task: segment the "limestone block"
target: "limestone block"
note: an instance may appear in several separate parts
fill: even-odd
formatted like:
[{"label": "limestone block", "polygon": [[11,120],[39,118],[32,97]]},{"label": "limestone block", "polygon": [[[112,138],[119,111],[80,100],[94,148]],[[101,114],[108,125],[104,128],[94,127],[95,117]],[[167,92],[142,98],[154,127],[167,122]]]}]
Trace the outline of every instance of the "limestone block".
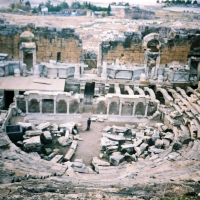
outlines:
[{"label": "limestone block", "polygon": [[36,136],[40,136],[42,133],[42,131],[32,130],[34,131],[27,131],[25,132],[25,136],[30,137]]},{"label": "limestone block", "polygon": [[49,127],[50,126],[50,122],[45,122],[43,123],[42,123],[37,126],[36,127],[37,130],[43,130]]},{"label": "limestone block", "polygon": [[167,132],[165,136],[164,137],[164,138],[169,140],[172,141],[174,140],[174,136],[173,133],[169,132]]},{"label": "limestone block", "polygon": [[109,140],[108,138],[104,137],[102,137],[101,140],[101,145],[100,143],[101,149],[102,150],[106,150],[106,147],[111,146],[118,146],[118,142],[116,141]]},{"label": "limestone block", "polygon": [[155,154],[159,154],[163,152],[164,150],[163,149],[159,149],[154,146],[152,146],[147,150],[150,152]]},{"label": "limestone block", "polygon": [[77,141],[73,141],[70,147],[72,149],[76,150],[78,143]]},{"label": "limestone block", "polygon": [[37,136],[33,137],[29,139],[24,140],[23,143],[24,147],[26,151],[35,151],[33,152],[37,151],[41,151],[42,145],[40,140],[40,136]]},{"label": "limestone block", "polygon": [[50,132],[49,131],[45,131],[40,135],[41,141],[45,144],[53,143],[52,142],[52,137]]},{"label": "limestone block", "polygon": [[72,130],[75,124],[75,122],[68,122],[64,124],[60,124],[59,126],[60,130],[61,128],[65,130],[69,130],[69,133],[72,133]]},{"label": "limestone block", "polygon": [[107,147],[106,148],[106,154],[109,155],[113,153],[113,152],[117,152],[118,150],[118,146],[109,146]]},{"label": "limestone block", "polygon": [[157,139],[155,143],[155,147],[159,149],[162,149],[164,145],[164,144],[163,140],[159,139]]},{"label": "limestone block", "polygon": [[118,152],[116,152],[112,154],[112,157],[111,155],[109,161],[112,165],[117,166],[124,161],[124,155],[114,154],[116,153]]},{"label": "limestone block", "polygon": [[21,127],[25,130],[31,130],[32,128],[32,123],[31,123],[17,122],[19,123],[16,124],[20,124],[18,125],[23,126]]},{"label": "limestone block", "polygon": [[57,155],[51,159],[50,162],[56,163],[60,163],[63,159],[63,155]]},{"label": "limestone block", "polygon": [[93,157],[92,162],[92,163],[95,167],[96,165],[101,166],[110,166],[110,163],[106,161],[100,160],[99,158],[95,157]]},{"label": "limestone block", "polygon": [[63,137],[58,138],[58,143],[62,146],[64,147],[67,146],[72,143],[72,139],[68,138],[64,137],[66,136],[61,136]]},{"label": "limestone block", "polygon": [[64,157],[65,162],[66,161],[69,161],[73,155],[75,151],[75,150],[70,148]]},{"label": "limestone block", "polygon": [[52,153],[52,149],[50,148],[45,148],[44,150],[47,155],[50,155]]},{"label": "limestone block", "polygon": [[105,137],[111,140],[115,141],[119,141],[123,142],[127,139],[125,137],[120,135],[116,135],[105,133],[103,133],[103,137]]}]

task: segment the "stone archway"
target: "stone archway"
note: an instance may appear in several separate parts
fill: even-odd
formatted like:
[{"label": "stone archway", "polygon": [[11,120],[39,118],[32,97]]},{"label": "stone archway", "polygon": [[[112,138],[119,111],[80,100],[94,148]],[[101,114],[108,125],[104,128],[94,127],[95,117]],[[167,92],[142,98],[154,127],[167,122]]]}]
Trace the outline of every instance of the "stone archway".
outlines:
[{"label": "stone archway", "polygon": [[105,102],[104,101],[100,101],[97,106],[97,114],[108,114],[106,113],[107,111],[107,107]]},{"label": "stone archway", "polygon": [[135,115],[140,115],[144,116],[145,115],[145,111],[146,107],[143,102],[138,102],[140,103],[137,103],[135,111]]},{"label": "stone archway", "polygon": [[158,78],[157,77],[157,71],[160,65],[160,49],[161,45],[160,38],[159,34],[155,33],[153,33],[146,35],[143,39],[143,48],[145,52],[145,58],[144,62],[145,72],[146,76],[152,79]]},{"label": "stone archway", "polygon": [[67,113],[67,108],[66,101],[64,100],[59,100],[56,105],[56,113]]},{"label": "stone archway", "polygon": [[36,45],[34,39],[34,34],[28,31],[24,31],[20,36],[20,43],[19,54],[20,68],[21,74],[24,69],[23,68],[23,64],[26,64],[26,69],[29,71],[33,70],[35,65],[36,65]]},{"label": "stone archway", "polygon": [[54,100],[52,99],[42,99],[42,113],[54,113]]},{"label": "stone archway", "polygon": [[165,105],[165,99],[163,95],[160,91],[157,91],[156,96],[156,100],[157,98],[160,102],[160,104]]},{"label": "stone archway", "polygon": [[79,113],[79,103],[76,101],[74,100],[70,102],[69,107],[69,113],[74,114],[75,113]]},{"label": "stone archway", "polygon": [[36,99],[31,99],[28,103],[28,112],[31,113],[39,113],[40,111],[39,105],[39,101]]},{"label": "stone archway", "polygon": [[116,102],[111,102],[110,105],[109,110],[109,114],[110,114],[113,115],[111,114],[115,115],[119,115],[119,104]]},{"label": "stone archway", "polygon": [[122,106],[122,110],[121,115],[124,116],[132,116],[133,108],[133,104],[129,103],[123,103]]}]

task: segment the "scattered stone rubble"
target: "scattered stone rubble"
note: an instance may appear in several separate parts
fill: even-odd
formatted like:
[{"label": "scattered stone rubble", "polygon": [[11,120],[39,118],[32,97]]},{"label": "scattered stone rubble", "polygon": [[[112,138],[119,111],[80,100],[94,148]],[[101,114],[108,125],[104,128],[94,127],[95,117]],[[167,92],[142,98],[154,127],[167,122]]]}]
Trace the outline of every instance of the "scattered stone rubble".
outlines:
[{"label": "scattered stone rubble", "polygon": [[[18,122],[17,124],[21,126],[22,126],[24,132],[23,137],[24,141],[17,141],[16,143],[20,148],[26,152],[27,152],[36,157],[42,158],[46,160],[50,161],[54,163],[60,163],[63,161],[67,161],[68,161],[68,163],[74,154],[78,144],[77,140],[84,140],[78,136],[80,135],[72,135],[72,131],[73,127],[76,124],[73,122],[68,122],[64,124],[60,124],[59,126],[55,123],[45,122],[39,123],[35,121],[36,122]],[[53,137],[62,147],[66,147],[66,154],[64,155],[60,155],[58,150],[54,149],[53,153],[51,148],[47,148],[44,146],[51,144],[53,141]],[[4,142],[6,147],[7,142]],[[81,126],[81,124],[78,125]]]}]

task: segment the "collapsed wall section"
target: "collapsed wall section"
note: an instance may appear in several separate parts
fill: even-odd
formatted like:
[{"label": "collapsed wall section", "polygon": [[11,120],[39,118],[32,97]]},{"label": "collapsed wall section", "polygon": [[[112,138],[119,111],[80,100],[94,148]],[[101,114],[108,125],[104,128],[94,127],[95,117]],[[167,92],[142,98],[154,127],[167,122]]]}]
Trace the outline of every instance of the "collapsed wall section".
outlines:
[{"label": "collapsed wall section", "polygon": [[73,29],[67,28],[60,29],[49,27],[37,27],[33,24],[29,24],[26,26],[19,27],[21,26],[16,25],[0,24],[0,46],[1,52],[7,53],[11,59],[19,59],[20,36],[24,31],[28,31],[34,34],[34,38],[32,42],[35,42],[36,46],[36,54],[37,62],[47,62],[50,60],[56,60],[61,62],[66,61],[64,62],[80,63],[81,59],[82,51],[82,42],[77,35]]}]

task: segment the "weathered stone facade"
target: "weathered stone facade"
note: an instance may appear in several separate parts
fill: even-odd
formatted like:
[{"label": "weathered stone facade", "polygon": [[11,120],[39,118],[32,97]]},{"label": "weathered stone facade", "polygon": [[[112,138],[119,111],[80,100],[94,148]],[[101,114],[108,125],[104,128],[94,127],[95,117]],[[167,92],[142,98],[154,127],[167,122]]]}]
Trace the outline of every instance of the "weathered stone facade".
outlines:
[{"label": "weathered stone facade", "polygon": [[63,62],[80,63],[81,59],[82,49],[82,43],[78,36],[73,29],[67,28],[60,29],[43,27],[37,27],[33,24],[29,24],[26,26],[20,27],[17,25],[8,25],[2,24],[0,27],[0,44],[1,52],[4,52],[8,54],[10,58],[15,59],[19,59],[19,51],[20,37],[21,33],[27,31],[31,32],[34,36],[32,40],[36,45],[36,53],[37,63],[42,62],[47,62],[50,60],[55,60]]},{"label": "weathered stone facade", "polygon": [[121,14],[122,18],[129,19],[155,19],[155,12],[146,10],[143,10],[139,8],[135,7],[131,8],[125,8],[121,10]]},{"label": "weathered stone facade", "polygon": [[108,42],[107,41],[102,43],[102,60],[106,61],[111,64],[118,58],[123,58],[126,64],[128,63],[133,64],[137,64],[141,67],[144,63],[145,54],[144,52],[146,48],[152,49],[151,43],[144,45],[143,40],[144,37],[150,34],[155,33],[159,34],[158,42],[160,46],[159,50],[161,55],[160,60],[160,64],[167,64],[173,61],[178,61],[184,63],[188,61],[188,57],[196,56],[200,56],[200,52],[198,50],[200,38],[199,37],[199,30],[182,30],[180,29],[176,30],[172,28],[162,27],[157,27],[143,26],[139,27],[137,32],[125,32],[126,39],[115,38],[117,40]]}]

